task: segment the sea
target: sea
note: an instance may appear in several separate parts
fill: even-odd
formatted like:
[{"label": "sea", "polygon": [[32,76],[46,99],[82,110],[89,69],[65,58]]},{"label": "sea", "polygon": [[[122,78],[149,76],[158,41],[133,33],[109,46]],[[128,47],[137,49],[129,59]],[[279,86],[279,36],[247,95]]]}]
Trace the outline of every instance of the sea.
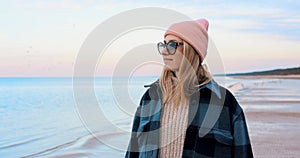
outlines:
[{"label": "sea", "polygon": [[[75,79],[71,77],[67,78],[0,78],[0,157],[49,157],[61,154],[65,151],[71,152],[76,150],[73,155],[89,152],[88,146],[84,148],[77,144],[82,143],[83,139],[90,139],[94,133],[104,136],[110,133],[116,133],[120,131],[130,132],[131,124],[134,113],[141,97],[146,90],[144,86],[154,82],[159,78],[156,76],[136,76],[132,77],[99,77],[91,79]],[[115,157],[121,157],[124,153],[124,149],[116,149],[116,146],[107,139],[107,143],[102,143],[102,148],[94,148],[100,153],[117,153]],[[239,86],[242,80],[226,77],[215,77],[215,80],[225,87],[232,87],[236,84],[237,89],[232,88],[234,92],[243,88],[243,86]],[[121,148],[127,146],[128,140],[122,140],[123,144]],[[94,157],[106,157],[102,155],[94,155]],[[118,126],[118,128],[109,128],[113,126]],[[88,144],[92,146],[93,142]]]}]

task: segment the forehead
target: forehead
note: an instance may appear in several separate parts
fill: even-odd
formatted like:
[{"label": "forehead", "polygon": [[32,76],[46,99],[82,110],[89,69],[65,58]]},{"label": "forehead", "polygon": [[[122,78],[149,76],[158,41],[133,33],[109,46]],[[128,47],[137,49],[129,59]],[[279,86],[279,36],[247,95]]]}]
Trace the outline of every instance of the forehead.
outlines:
[{"label": "forehead", "polygon": [[182,40],[182,39],[174,35],[169,34],[169,35],[166,36],[164,40],[165,42],[174,41],[181,42]]}]

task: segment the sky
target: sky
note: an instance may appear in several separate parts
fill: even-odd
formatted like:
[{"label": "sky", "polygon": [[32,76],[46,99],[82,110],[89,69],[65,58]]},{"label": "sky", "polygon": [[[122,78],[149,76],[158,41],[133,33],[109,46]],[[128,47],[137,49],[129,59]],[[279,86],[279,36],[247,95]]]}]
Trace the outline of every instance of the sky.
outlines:
[{"label": "sky", "polygon": [[[10,0],[12,1],[0,1],[0,22],[0,77],[67,77],[73,75],[74,67],[78,53],[83,43],[89,34],[100,24],[104,21],[119,13],[133,9],[143,7],[158,7],[170,9],[186,15],[193,19],[204,17],[210,21],[209,35],[218,50],[225,73],[246,72],[266,70],[281,68],[298,67],[300,59],[300,1],[296,0],[275,0],[271,1],[261,0],[242,1],[236,0],[194,1],[170,0],[159,1],[155,0],[150,2],[144,0],[140,1],[131,1],[127,0],[119,1],[95,1],[91,0],[83,1],[56,1]],[[110,75],[115,67],[112,63],[117,64],[120,59],[120,54],[111,52],[109,58],[98,59],[102,68],[97,70],[99,75]],[[157,75],[162,65],[156,62],[154,65],[149,64],[142,68],[137,68],[133,71],[138,75]],[[156,36],[155,38],[163,40],[162,37]],[[157,52],[154,52],[155,55],[159,56]]]}]

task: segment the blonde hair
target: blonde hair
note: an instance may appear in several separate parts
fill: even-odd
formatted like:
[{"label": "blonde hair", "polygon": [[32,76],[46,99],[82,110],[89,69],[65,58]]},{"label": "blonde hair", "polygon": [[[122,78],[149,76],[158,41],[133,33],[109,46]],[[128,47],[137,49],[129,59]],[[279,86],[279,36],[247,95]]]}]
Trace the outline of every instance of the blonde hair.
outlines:
[{"label": "blonde hair", "polygon": [[[163,105],[168,103],[173,102],[177,107],[181,105],[188,105],[190,97],[197,89],[199,87],[209,82],[212,78],[209,72],[207,71],[205,66],[201,64],[200,56],[198,54],[188,43],[184,42],[183,49],[183,53],[182,51],[183,57],[179,69],[175,77],[175,73],[171,70],[165,67],[160,77],[159,82],[162,91],[162,95]],[[175,53],[180,53],[179,51]]]}]

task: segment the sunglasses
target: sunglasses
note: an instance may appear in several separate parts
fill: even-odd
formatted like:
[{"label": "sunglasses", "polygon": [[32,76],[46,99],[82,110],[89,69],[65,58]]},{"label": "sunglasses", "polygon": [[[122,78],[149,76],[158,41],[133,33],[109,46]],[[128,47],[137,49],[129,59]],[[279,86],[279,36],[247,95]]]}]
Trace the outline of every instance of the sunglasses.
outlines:
[{"label": "sunglasses", "polygon": [[157,45],[158,50],[161,55],[163,54],[163,49],[166,49],[168,53],[168,54],[172,55],[176,53],[176,50],[179,45],[183,45],[183,42],[179,42],[171,41],[167,43],[159,42]]}]

